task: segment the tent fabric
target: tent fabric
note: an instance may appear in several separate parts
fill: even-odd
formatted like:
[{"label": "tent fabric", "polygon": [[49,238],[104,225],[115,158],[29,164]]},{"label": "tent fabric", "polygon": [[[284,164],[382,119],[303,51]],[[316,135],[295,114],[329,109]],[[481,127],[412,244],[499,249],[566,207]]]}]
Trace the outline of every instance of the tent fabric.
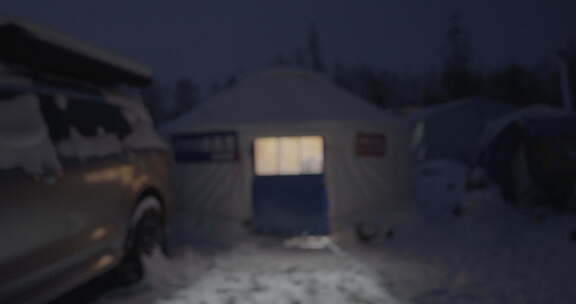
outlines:
[{"label": "tent fabric", "polygon": [[[494,181],[501,185],[503,197],[514,202],[514,161],[521,143],[531,143],[531,137],[549,136],[554,137],[571,134],[576,134],[576,121],[573,114],[565,110],[543,105],[534,105],[506,115],[488,123],[483,140],[483,148],[479,156],[479,161]],[[551,175],[544,175],[536,169],[545,161],[543,154],[534,159],[528,157],[529,165],[534,178],[539,180],[540,184],[546,184],[546,180],[556,182]]]},{"label": "tent fabric", "polygon": [[[252,146],[255,138],[271,136],[323,136],[325,145],[325,185],[328,198],[331,231],[343,230],[359,221],[370,221],[375,215],[389,219],[382,225],[393,226],[401,223],[403,214],[412,207],[412,183],[414,171],[411,167],[413,154],[409,145],[413,128],[410,124],[371,106],[365,101],[335,87],[321,77],[296,70],[275,70],[250,78],[174,122],[163,127],[162,132],[167,136],[195,133],[225,131],[238,132],[240,160],[233,162],[214,162],[178,163],[175,174],[181,219],[183,231],[202,229],[204,235],[213,233],[219,236],[238,237],[244,226],[252,217],[252,184],[254,176]],[[356,135],[360,132],[385,134],[387,149],[385,157],[360,157],[356,155],[355,145]]]},{"label": "tent fabric", "polygon": [[336,87],[327,79],[321,76],[304,71],[289,69],[278,69],[270,71],[262,72],[243,81],[235,88],[225,92],[201,105],[195,110],[168,125],[172,128],[182,125],[186,127],[192,125],[207,125],[269,123],[289,123],[343,121],[371,121],[376,122],[400,118],[393,115],[389,115],[378,108],[342,89]]},{"label": "tent fabric", "polygon": [[489,122],[516,110],[516,107],[498,102],[494,100],[485,98],[475,97],[471,98],[460,99],[449,103],[430,107],[412,114],[408,118],[413,121],[419,121],[424,123],[424,144],[427,159],[453,159],[468,163],[474,160],[475,154],[481,144],[481,138],[487,124]]},{"label": "tent fabric", "polygon": [[559,118],[571,115],[571,113],[563,109],[553,107],[546,105],[533,105],[501,116],[486,123],[485,131],[480,141],[483,146],[488,144],[496,138],[499,134],[501,132],[510,125],[516,123],[521,123],[527,119],[544,118]]}]

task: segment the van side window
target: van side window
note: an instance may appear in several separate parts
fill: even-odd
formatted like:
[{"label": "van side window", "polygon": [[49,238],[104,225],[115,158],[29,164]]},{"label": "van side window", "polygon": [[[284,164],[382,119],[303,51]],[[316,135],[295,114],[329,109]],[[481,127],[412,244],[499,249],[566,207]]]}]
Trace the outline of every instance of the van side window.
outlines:
[{"label": "van side window", "polygon": [[131,131],[129,124],[125,119],[120,107],[112,104],[100,103],[89,100],[84,100],[80,98],[70,98],[67,107],[67,112],[70,120],[70,124],[76,128],[83,136],[91,137],[97,135],[98,128],[102,128],[107,133],[111,133],[116,135],[121,139],[125,138]]},{"label": "van side window", "polygon": [[99,128],[108,134],[112,133],[116,135],[121,139],[125,138],[131,131],[129,124],[124,118],[121,108],[115,105],[97,102],[90,100],[84,100],[80,98],[67,98],[64,104],[58,104],[55,96],[46,94],[40,94],[41,108],[43,112],[49,128],[49,132],[52,140],[58,142],[65,140],[70,137],[70,130],[73,126],[83,137],[94,137],[98,136]]},{"label": "van side window", "polygon": [[67,139],[70,135],[70,124],[67,113],[57,106],[54,95],[42,94],[38,94],[41,109],[45,120],[48,127],[49,134],[52,141],[57,143]]}]

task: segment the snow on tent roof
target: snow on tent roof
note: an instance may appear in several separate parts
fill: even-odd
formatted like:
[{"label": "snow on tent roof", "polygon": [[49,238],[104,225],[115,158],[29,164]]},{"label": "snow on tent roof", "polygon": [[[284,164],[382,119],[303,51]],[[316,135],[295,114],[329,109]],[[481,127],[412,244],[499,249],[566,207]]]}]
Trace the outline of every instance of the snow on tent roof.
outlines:
[{"label": "snow on tent roof", "polygon": [[198,124],[205,125],[275,123],[294,123],[324,121],[369,121],[382,122],[388,119],[398,119],[364,100],[344,90],[337,87],[324,77],[308,71],[295,69],[273,69],[254,75],[243,80],[235,87],[213,98],[165,127],[174,127]]},{"label": "snow on tent roof", "polygon": [[0,18],[0,41],[2,45],[0,49],[0,58],[7,61],[27,66],[31,66],[34,70],[56,75],[68,76],[101,83],[121,83],[143,85],[150,83],[151,79],[151,72],[145,67],[118,56],[113,55],[85,44],[61,34],[26,22],[4,18]]}]

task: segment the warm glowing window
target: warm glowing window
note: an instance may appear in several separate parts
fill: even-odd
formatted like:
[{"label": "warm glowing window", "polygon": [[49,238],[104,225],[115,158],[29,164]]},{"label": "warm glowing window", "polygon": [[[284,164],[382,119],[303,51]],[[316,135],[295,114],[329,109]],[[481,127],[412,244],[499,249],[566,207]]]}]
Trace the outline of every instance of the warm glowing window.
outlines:
[{"label": "warm glowing window", "polygon": [[257,138],[255,142],[255,169],[256,175],[292,175],[315,174],[322,174],[323,170],[324,154],[324,147],[323,138],[319,136],[303,136],[299,137],[271,137]]}]

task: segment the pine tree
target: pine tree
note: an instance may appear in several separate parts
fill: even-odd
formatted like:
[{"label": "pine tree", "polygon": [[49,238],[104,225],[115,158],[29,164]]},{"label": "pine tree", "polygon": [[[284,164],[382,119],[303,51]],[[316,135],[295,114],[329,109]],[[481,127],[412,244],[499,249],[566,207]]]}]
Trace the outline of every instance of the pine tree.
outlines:
[{"label": "pine tree", "polygon": [[470,67],[471,58],[469,45],[461,26],[459,14],[453,14],[451,21],[452,23],[447,33],[448,51],[448,55],[445,61],[442,77],[443,86],[448,98],[455,99],[465,97],[474,94],[474,89],[472,73]]},{"label": "pine tree", "polygon": [[288,60],[284,54],[282,53],[278,53],[273,59],[271,63],[271,66],[276,67],[286,66],[289,64]]},{"label": "pine tree", "polygon": [[569,91],[568,93],[572,104],[575,108],[576,100],[576,44],[573,40],[567,44],[567,46],[560,50],[558,53],[559,60],[561,60],[564,62],[566,70],[564,71],[567,82],[568,80]]},{"label": "pine tree", "polygon": [[527,68],[516,64],[511,64],[488,75],[488,88],[490,96],[498,99],[503,102],[513,104],[519,106],[526,106],[544,101],[544,97],[540,82],[534,72]]},{"label": "pine tree", "polygon": [[390,83],[391,75],[385,71],[376,71],[368,66],[364,65],[356,67],[356,66],[351,67],[336,63],[333,68],[332,77],[334,82],[339,86],[352,92],[362,97],[366,100],[380,107],[384,107],[388,106],[390,96],[392,91]]},{"label": "pine tree", "polygon": [[227,89],[235,86],[237,82],[237,77],[234,75],[232,75],[227,78],[225,86]]},{"label": "pine tree", "polygon": [[438,72],[430,69],[423,77],[422,99],[421,102],[424,105],[433,105],[441,103],[445,99],[442,95],[441,82],[438,76]]},{"label": "pine tree", "polygon": [[210,94],[213,95],[217,94],[222,91],[223,87],[220,83],[219,81],[215,81],[211,84],[210,89]]},{"label": "pine tree", "polygon": [[184,77],[177,81],[175,92],[175,106],[172,115],[177,116],[189,111],[197,105],[199,101],[199,90],[190,78]]},{"label": "pine tree", "polygon": [[308,65],[308,59],[306,55],[306,52],[301,48],[296,48],[293,53],[293,57],[291,61],[291,65],[302,68],[306,68]]},{"label": "pine tree", "polygon": [[337,62],[333,65],[332,72],[332,78],[334,82],[335,83],[342,88],[349,89],[350,89],[348,85],[347,86],[346,72],[346,68],[341,64]]},{"label": "pine tree", "polygon": [[363,66],[359,72],[359,76],[362,83],[364,97],[375,105],[382,107],[386,107],[386,100],[388,96],[388,89],[386,79],[387,74],[384,72],[377,72],[367,66]]},{"label": "pine tree", "polygon": [[307,50],[311,60],[311,65],[312,69],[318,72],[324,72],[325,68],[322,51],[319,35],[317,28],[314,22],[309,25],[307,36]]},{"label": "pine tree", "polygon": [[162,96],[161,89],[158,84],[151,84],[150,86],[146,87],[141,90],[142,99],[150,114],[155,123],[161,123],[165,118],[166,113]]}]

